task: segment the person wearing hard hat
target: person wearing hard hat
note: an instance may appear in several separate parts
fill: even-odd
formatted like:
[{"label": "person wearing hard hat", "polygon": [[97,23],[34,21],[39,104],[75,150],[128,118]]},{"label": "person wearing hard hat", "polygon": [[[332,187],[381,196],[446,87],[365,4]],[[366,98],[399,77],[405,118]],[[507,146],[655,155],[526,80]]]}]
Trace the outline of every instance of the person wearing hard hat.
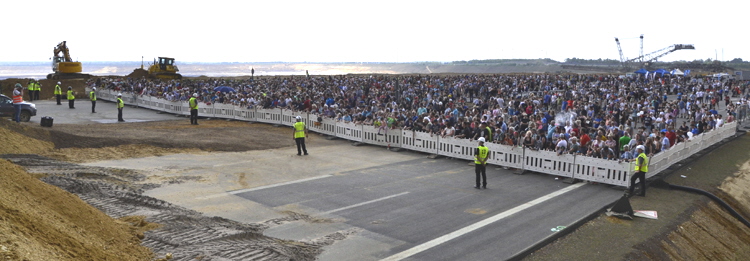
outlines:
[{"label": "person wearing hard hat", "polygon": [[[478,140],[479,144],[475,152],[475,162],[476,185],[474,188],[478,189],[482,188],[486,189],[487,184],[486,175],[486,164],[488,157],[489,153],[489,149],[484,145],[485,141],[485,137],[480,137]],[[480,188],[480,181],[482,186]]]},{"label": "person wearing hard hat", "polygon": [[16,83],[13,91],[12,100],[13,105],[14,109],[14,117],[13,119],[18,123],[20,123],[20,114],[22,106],[23,100],[22,95],[23,97],[23,88],[21,84],[20,83]]},{"label": "person wearing hard hat", "polygon": [[61,103],[62,91],[60,85],[62,83],[58,81],[55,87],[54,92],[55,98],[56,96],[57,105],[61,105]]},{"label": "person wearing hard hat", "polygon": [[41,89],[41,85],[39,81],[34,81],[35,90],[34,91],[34,100],[39,100]]},{"label": "person wearing hard hat", "polygon": [[118,117],[118,122],[124,122],[123,115],[124,102],[122,99],[122,94],[120,93],[118,93],[116,103],[117,101]]},{"label": "person wearing hard hat", "polygon": [[305,144],[305,139],[307,136],[307,129],[304,122],[302,120],[301,116],[296,116],[296,123],[294,123],[293,128],[294,128],[293,139],[295,140],[297,147],[297,154],[298,156],[302,155],[302,152],[304,152],[304,155],[308,155]]},{"label": "person wearing hard hat", "polygon": [[69,104],[69,109],[75,109],[74,105],[75,99],[75,94],[73,90],[72,91],[72,86],[69,86],[68,89],[67,93],[67,97]]},{"label": "person wearing hard hat", "polygon": [[645,153],[645,147],[642,145],[638,145],[636,148],[638,154],[635,160],[635,172],[631,178],[630,181],[629,191],[629,195],[633,195],[635,183],[636,179],[640,179],[640,183],[641,191],[640,196],[645,196],[646,186],[645,182],[647,181],[645,176],[648,171],[649,158]]},{"label": "person wearing hard hat", "polygon": [[34,99],[34,92],[35,88],[34,81],[32,78],[30,81],[29,79],[27,86],[27,90],[29,97],[29,101],[33,101]]},{"label": "person wearing hard hat", "polygon": [[92,113],[97,113],[95,112],[96,100],[97,100],[96,93],[96,87],[92,87],[92,89],[89,94],[90,99],[92,103]]},{"label": "person wearing hard hat", "polygon": [[189,99],[190,115],[190,121],[192,125],[198,125],[198,103],[197,99],[198,95],[197,93],[193,93],[192,97]]}]

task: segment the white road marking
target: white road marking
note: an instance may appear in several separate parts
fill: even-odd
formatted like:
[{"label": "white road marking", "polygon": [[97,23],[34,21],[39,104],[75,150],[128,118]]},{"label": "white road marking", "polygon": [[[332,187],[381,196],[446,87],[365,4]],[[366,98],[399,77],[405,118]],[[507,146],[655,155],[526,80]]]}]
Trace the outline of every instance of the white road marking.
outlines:
[{"label": "white road marking", "polygon": [[396,197],[410,193],[408,192],[404,192],[402,193],[401,193],[384,197],[373,200],[368,201],[352,205],[328,211],[321,213],[322,214],[328,214],[336,212],[353,208],[357,207],[376,202]]},{"label": "white road marking", "polygon": [[263,186],[253,188],[230,191],[225,193],[221,193],[207,196],[203,197],[199,197],[196,199],[209,199],[223,196],[234,195],[242,193],[260,190],[270,188],[293,184],[298,183],[325,178],[333,176],[333,175],[328,174],[325,175],[314,177],[304,179],[296,180],[280,183]]},{"label": "white road marking", "polygon": [[587,183],[578,183],[546,195],[513,208],[501,213],[468,226],[453,232],[419,245],[396,254],[381,260],[382,261],[393,261],[402,260],[409,257],[456,238],[463,235],[505,218],[536,205],[553,198],[578,188],[586,184]]}]

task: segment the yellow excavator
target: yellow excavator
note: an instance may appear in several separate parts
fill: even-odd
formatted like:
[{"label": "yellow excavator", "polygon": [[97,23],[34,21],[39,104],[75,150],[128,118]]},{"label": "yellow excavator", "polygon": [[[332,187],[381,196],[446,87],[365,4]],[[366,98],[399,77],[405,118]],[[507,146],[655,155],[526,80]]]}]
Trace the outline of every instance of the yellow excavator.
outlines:
[{"label": "yellow excavator", "polygon": [[158,61],[154,59],[154,63],[150,66],[148,70],[149,74],[152,78],[167,79],[180,79],[183,77],[177,72],[179,71],[178,67],[174,63],[175,58],[162,57],[158,57]]},{"label": "yellow excavator", "polygon": [[47,75],[47,79],[63,79],[84,78],[88,78],[92,75],[86,74],[82,74],[82,66],[81,62],[76,62],[72,61],[68,48],[65,40],[57,45],[54,49],[54,55],[52,59],[52,68],[54,73]]}]

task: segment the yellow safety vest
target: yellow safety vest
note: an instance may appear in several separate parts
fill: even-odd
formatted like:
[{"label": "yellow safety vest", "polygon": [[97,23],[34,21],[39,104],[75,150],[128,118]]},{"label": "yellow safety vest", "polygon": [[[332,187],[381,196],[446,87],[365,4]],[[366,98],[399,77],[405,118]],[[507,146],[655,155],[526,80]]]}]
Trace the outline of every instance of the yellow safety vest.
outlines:
[{"label": "yellow safety vest", "polygon": [[72,90],[68,90],[67,93],[67,99],[70,100],[74,100],[75,98],[74,94],[73,96],[73,92]]},{"label": "yellow safety vest", "polygon": [[37,91],[41,91],[41,84],[37,82],[35,82],[35,90]]},{"label": "yellow safety vest", "polygon": [[117,106],[118,110],[120,108],[124,108],[124,102],[121,98],[117,98]]},{"label": "yellow safety vest", "polygon": [[305,123],[300,121],[301,122],[296,122],[294,125],[295,132],[294,134],[294,138],[304,138],[305,136],[305,132],[304,134],[305,128]]},{"label": "yellow safety vest", "polygon": [[195,97],[191,97],[189,100],[189,105],[191,110],[193,109],[197,110],[198,109],[198,105],[197,101]]},{"label": "yellow safety vest", "polygon": [[90,97],[91,101],[96,101],[96,93],[93,91],[90,92]]},{"label": "yellow safety vest", "polygon": [[485,159],[485,163],[486,161],[488,156],[489,150],[486,146],[479,146],[478,148],[479,152],[478,155],[475,156],[475,164],[481,164],[483,163],[479,160],[480,158]]},{"label": "yellow safety vest", "polygon": [[29,91],[34,91],[35,89],[33,81],[32,83],[28,83],[27,88]]},{"label": "yellow safety vest", "polygon": [[54,94],[56,95],[60,95],[62,94],[61,87],[58,85],[55,86]]},{"label": "yellow safety vest", "polygon": [[[636,161],[635,170],[636,171],[648,172],[648,168],[649,160],[645,153],[640,153],[637,157]],[[641,157],[643,160],[643,166],[639,168],[638,161]]]}]

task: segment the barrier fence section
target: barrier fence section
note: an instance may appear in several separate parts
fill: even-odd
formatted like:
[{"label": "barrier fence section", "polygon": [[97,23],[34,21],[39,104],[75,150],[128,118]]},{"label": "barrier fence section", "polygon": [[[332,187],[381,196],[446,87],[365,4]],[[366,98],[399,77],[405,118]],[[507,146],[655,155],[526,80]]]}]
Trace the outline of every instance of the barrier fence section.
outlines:
[{"label": "barrier fence section", "polygon": [[[227,104],[206,104],[199,104],[199,116],[250,121],[291,126],[296,122],[295,116],[300,116],[310,131],[353,141],[382,146],[394,147],[473,161],[477,142],[470,139],[461,139],[408,130],[383,128],[336,121],[332,119],[320,119],[316,114],[302,113],[281,109],[249,109]],[[492,143],[485,143],[490,151],[488,160],[489,164],[526,170],[589,181],[627,187],[634,170],[634,162],[624,162],[567,154],[558,155],[552,151],[540,151]],[[708,147],[734,135],[738,126],[737,120],[715,130],[692,137],[689,141],[677,144],[670,149],[650,157],[647,178],[655,175],[672,165]],[[157,97],[141,96],[128,93],[121,98],[128,105],[135,105],[140,107],[182,115],[189,115],[190,111],[187,101],[177,101],[171,102]],[[116,92],[109,90],[99,90],[98,99],[116,101]]]}]

